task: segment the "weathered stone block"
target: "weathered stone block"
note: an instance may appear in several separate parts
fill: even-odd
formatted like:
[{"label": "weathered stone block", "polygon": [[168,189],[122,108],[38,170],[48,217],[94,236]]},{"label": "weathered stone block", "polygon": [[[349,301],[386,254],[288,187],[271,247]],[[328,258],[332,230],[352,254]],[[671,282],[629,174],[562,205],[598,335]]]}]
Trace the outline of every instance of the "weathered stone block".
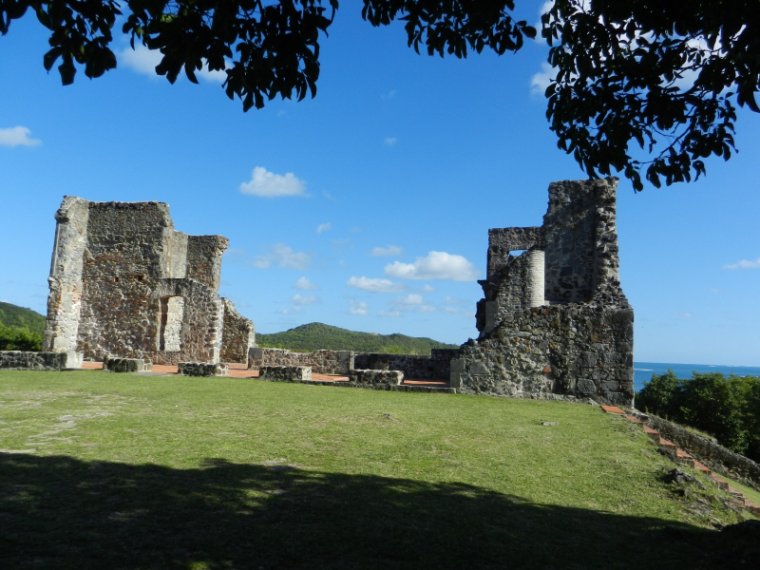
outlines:
[{"label": "weathered stone block", "polygon": [[264,366],[259,369],[259,377],[263,379],[282,381],[310,381],[312,378],[312,368],[309,366]]},{"label": "weathered stone block", "polygon": [[180,362],[178,365],[178,373],[187,376],[198,376],[202,377],[219,376],[227,375],[228,371],[228,367],[226,364],[214,363],[192,362]]},{"label": "weathered stone block", "polygon": [[55,370],[62,370],[67,368],[69,354],[58,352],[13,351],[0,351],[0,368],[7,369]]},{"label": "weathered stone block", "polygon": [[143,359],[131,358],[107,358],[104,363],[104,370],[120,373],[130,373],[150,371],[152,367],[152,363]]},{"label": "weathered stone block", "polygon": [[355,384],[366,385],[377,387],[386,387],[397,386],[402,383],[404,376],[403,372],[396,370],[383,370],[361,369],[357,369],[349,372],[349,380]]}]

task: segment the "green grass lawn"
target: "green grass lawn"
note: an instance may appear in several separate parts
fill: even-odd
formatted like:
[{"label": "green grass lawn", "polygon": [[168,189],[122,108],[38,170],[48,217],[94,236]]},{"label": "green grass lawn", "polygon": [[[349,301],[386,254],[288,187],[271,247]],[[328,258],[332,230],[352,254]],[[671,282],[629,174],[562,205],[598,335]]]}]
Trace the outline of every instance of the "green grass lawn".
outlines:
[{"label": "green grass lawn", "polygon": [[0,372],[0,568],[206,568],[721,568],[729,554],[740,568],[743,559],[714,527],[738,522],[743,515],[726,507],[718,490],[707,482],[675,487],[662,482],[662,474],[672,468],[637,427],[588,405],[455,395],[388,392],[221,378],[157,377],[86,371],[52,373]]}]

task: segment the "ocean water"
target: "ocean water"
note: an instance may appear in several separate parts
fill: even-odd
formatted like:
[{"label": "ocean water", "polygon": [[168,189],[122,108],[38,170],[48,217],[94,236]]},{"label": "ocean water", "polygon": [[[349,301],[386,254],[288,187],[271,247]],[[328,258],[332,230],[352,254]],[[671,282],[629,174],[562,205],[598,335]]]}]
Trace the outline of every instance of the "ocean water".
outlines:
[{"label": "ocean water", "polygon": [[650,380],[653,374],[660,375],[672,370],[678,378],[688,379],[692,377],[692,372],[705,373],[720,373],[726,376],[734,375],[737,376],[756,376],[760,377],[760,366],[756,367],[746,366],[731,366],[699,364],[669,363],[634,362],[634,378],[635,390],[638,391],[642,388],[644,384]]}]

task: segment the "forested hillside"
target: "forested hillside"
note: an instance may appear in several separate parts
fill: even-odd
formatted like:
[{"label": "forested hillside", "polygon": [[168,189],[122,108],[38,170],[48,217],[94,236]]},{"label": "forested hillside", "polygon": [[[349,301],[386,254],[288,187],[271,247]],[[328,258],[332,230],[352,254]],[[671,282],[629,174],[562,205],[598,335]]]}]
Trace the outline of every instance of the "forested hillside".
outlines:
[{"label": "forested hillside", "polygon": [[45,326],[45,317],[32,310],[0,301],[0,350],[40,350]]},{"label": "forested hillside", "polygon": [[359,352],[376,352],[398,354],[408,354],[429,355],[432,348],[456,348],[456,346],[439,342],[429,338],[411,337],[397,333],[386,335],[362,332],[356,332],[320,323],[310,323],[283,332],[270,334],[257,334],[256,341],[258,346],[270,348],[285,348],[293,350],[316,350],[320,349],[341,350],[353,350]]}]

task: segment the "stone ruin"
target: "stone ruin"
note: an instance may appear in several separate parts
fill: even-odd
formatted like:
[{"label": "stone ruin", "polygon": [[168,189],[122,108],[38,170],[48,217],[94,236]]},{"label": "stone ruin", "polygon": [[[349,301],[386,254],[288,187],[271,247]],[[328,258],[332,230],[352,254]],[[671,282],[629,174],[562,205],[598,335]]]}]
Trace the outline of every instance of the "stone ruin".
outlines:
[{"label": "stone ruin", "polygon": [[222,255],[229,241],[221,236],[190,236],[174,229],[167,204],[156,202],[93,202],[67,195],[56,215],[57,223],[49,282],[50,288],[44,350],[69,355],[67,367],[75,367],[77,359],[105,361],[111,357],[145,359],[157,364],[178,364],[182,362],[247,362],[249,348],[255,344],[253,323],[236,312],[232,303],[218,296]]},{"label": "stone ruin", "polygon": [[477,305],[476,319],[479,337],[454,350],[435,350],[431,357],[367,354],[338,351],[307,353],[255,348],[252,323],[237,313],[231,303],[218,296],[221,261],[228,240],[220,236],[189,236],[174,230],[165,203],[97,203],[67,196],[56,216],[58,222],[51,272],[45,350],[99,360],[114,358],[146,359],[159,364],[240,362],[252,368],[306,368],[317,373],[344,374],[359,370],[400,370],[407,378],[447,380],[455,391],[537,398],[584,398],[630,406],[633,400],[633,311],[620,287],[616,216],[616,179],[556,182],[549,185],[549,206],[542,226],[490,229],[486,279],[480,282],[485,296]]},{"label": "stone ruin", "polygon": [[616,224],[616,179],[601,180],[555,182],[550,185],[548,210],[541,227],[518,227],[489,230],[487,278],[480,282],[485,297],[478,303],[476,317],[479,339],[463,345],[451,363],[450,384],[459,391],[547,398],[559,394],[627,405],[633,402],[633,311],[620,286],[618,246]]},{"label": "stone ruin", "polygon": [[434,350],[430,357],[403,355],[362,354],[343,351],[322,351],[298,353],[277,349],[252,348],[250,362],[251,367],[308,367],[317,373],[348,374],[357,369],[400,370],[406,378],[429,380],[449,380],[449,386],[459,392],[495,394],[534,398],[580,398],[631,406],[633,401],[633,312],[620,286],[616,222],[615,179],[552,183],[549,188],[549,206],[542,226],[493,229],[489,231],[487,278],[481,282],[485,297],[478,303],[476,317],[479,338],[453,350]]}]

